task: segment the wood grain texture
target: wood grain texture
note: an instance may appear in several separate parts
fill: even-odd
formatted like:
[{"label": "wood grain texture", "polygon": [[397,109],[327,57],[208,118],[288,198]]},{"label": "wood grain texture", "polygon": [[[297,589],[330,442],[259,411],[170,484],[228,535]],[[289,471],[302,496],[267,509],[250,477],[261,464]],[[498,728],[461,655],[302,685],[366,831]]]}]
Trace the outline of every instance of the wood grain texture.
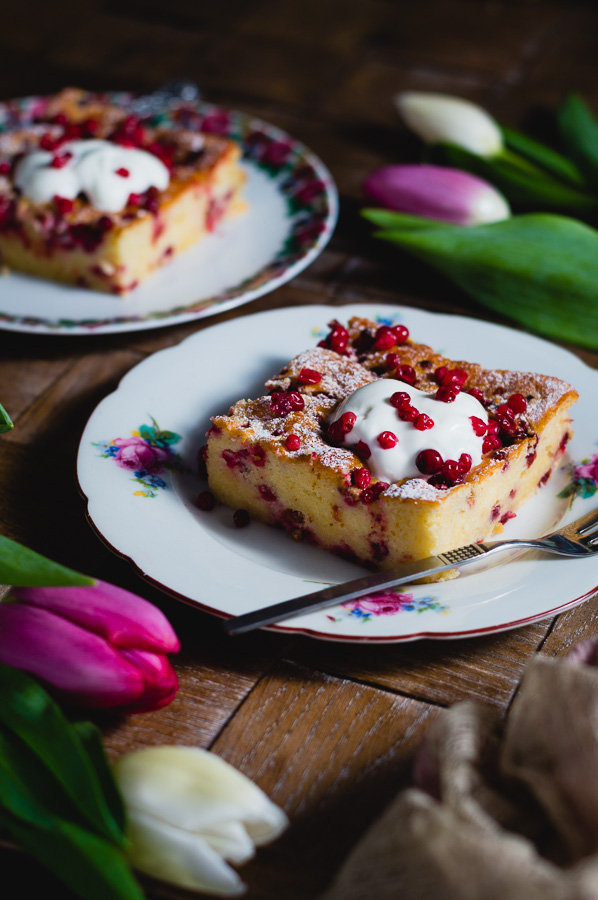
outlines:
[{"label": "wood grain texture", "polygon": [[216,752],[249,776],[286,810],[292,824],[287,834],[243,872],[252,888],[250,897],[294,899],[317,896],[337,868],[337,860],[341,858],[379,812],[408,780],[411,756],[426,724],[436,712],[428,705],[284,662],[260,683],[212,747]]},{"label": "wood grain texture", "polygon": [[[578,87],[598,109],[598,57],[594,49],[598,13],[584,0],[331,0],[229,0],[225,3],[198,3],[193,0],[55,0],[22,0],[3,9],[0,31],[0,98],[55,91],[71,83],[92,89],[151,91],[170,79],[196,80],[205,98],[259,116],[296,136],[322,157],[340,188],[340,218],[334,235],[323,254],[292,282],[243,307],[183,325],[122,334],[73,337],[0,332],[0,400],[15,420],[15,431],[0,438],[0,531],[66,564],[139,593],[163,609],[183,641],[174,663],[181,683],[176,702],[161,711],[129,718],[98,717],[111,758],[150,744],[175,743],[210,748],[254,779],[291,817],[290,831],[243,869],[249,900],[314,900],[330,880],[349,849],[398,790],[408,784],[412,755],[430,719],[450,704],[470,698],[506,710],[528,661],[536,652],[562,656],[583,639],[598,634],[598,596],[555,619],[507,633],[468,640],[385,646],[339,645],[269,632],[228,640],[217,619],[175,600],[144,581],[128,562],[114,555],[89,527],[74,475],[80,431],[95,406],[137,362],[209,326],[274,308],[326,303],[342,309],[344,303],[382,302],[509,323],[477,305],[432,272],[371,237],[371,229],[360,217],[363,179],[376,167],[419,159],[419,145],[400,123],[391,99],[398,90],[420,90],[459,94],[485,106],[501,121],[546,137],[549,115],[567,87]],[[64,900],[71,897],[27,859],[4,846],[0,850],[6,882],[17,878],[22,900],[59,890]],[[144,879],[147,899],[191,900],[191,894]],[[568,347],[590,365],[598,368],[598,353]],[[0,277],[0,314],[4,286]]]},{"label": "wood grain texture", "polygon": [[289,659],[328,673],[392,690],[401,694],[419,698],[442,705],[447,705],[467,699],[472,699],[504,707],[509,701],[518,684],[529,657],[540,645],[549,628],[548,621],[515,630],[505,635],[493,635],[461,641],[420,641],[413,643],[379,646],[322,645],[318,642],[297,638],[290,649]]}]

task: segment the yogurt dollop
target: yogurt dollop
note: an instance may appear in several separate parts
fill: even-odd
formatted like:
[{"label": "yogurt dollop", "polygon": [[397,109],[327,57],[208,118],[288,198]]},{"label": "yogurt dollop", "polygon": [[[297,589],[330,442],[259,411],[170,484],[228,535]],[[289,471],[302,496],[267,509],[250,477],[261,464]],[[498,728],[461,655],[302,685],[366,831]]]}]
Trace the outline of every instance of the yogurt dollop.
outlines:
[{"label": "yogurt dollop", "polygon": [[[67,142],[54,152],[39,150],[29,153],[20,161],[15,174],[15,184],[32,203],[50,202],[56,195],[73,201],[80,192],[84,192],[92,205],[101,212],[119,212],[125,207],[131,193],[143,193],[151,187],[163,190],[169,185],[170,177],[168,169],[158,157],[141,149],[126,147],[104,140],[92,139]],[[59,162],[58,166],[52,164],[55,159]]]},{"label": "yogurt dollop", "polygon": [[[361,387],[344,400],[329,421],[337,421],[347,411],[355,414],[356,420],[350,432],[344,436],[343,446],[354,447],[361,441],[372,451],[365,464],[372,474],[383,481],[394,483],[407,479],[423,477],[416,464],[416,458],[422,450],[432,449],[439,453],[443,460],[458,460],[463,453],[470,454],[473,467],[481,462],[484,437],[476,435],[470,417],[475,417],[488,424],[488,414],[480,402],[466,392],[460,392],[452,403],[435,400],[434,396],[397,380],[383,378]],[[409,394],[412,406],[433,420],[434,426],[423,431],[417,429],[412,422],[401,421],[396,408],[391,405],[390,398],[399,391]],[[394,447],[383,448],[377,438],[384,432],[390,432],[399,439]]]}]

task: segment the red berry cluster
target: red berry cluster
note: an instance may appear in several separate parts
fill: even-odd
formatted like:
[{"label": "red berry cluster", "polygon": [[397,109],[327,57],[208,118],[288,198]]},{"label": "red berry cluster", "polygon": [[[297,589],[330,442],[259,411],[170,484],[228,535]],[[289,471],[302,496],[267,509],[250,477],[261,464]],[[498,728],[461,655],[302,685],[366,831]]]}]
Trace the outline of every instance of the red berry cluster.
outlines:
[{"label": "red berry cluster", "polygon": [[366,504],[368,504],[374,501],[389,487],[389,483],[381,481],[378,481],[361,491],[360,497],[360,501]]},{"label": "red berry cluster", "polygon": [[416,459],[416,465],[420,472],[431,476],[427,482],[444,490],[463,482],[465,476],[471,468],[472,462],[471,456],[466,453],[461,454],[458,461],[449,459],[444,461],[440,453],[432,449],[421,450]]},{"label": "red berry cluster", "polygon": [[321,340],[316,346],[332,350],[342,355],[348,355],[347,348],[349,341],[349,332],[336,320],[329,324],[331,329],[325,339]]},{"label": "red berry cluster", "polygon": [[[406,342],[409,337],[409,330],[403,325],[387,326],[382,324],[374,333],[367,328],[362,330],[353,343],[353,348],[357,354],[366,353],[372,350],[384,351]],[[349,355],[348,347],[350,342],[349,332],[335,319],[330,325],[330,331],[326,337],[318,343],[319,347],[332,350],[342,355]],[[415,373],[411,367],[405,365],[406,377],[402,379],[407,381],[409,377],[415,378]],[[396,353],[391,355],[397,358],[396,368],[401,365]],[[413,371],[413,376],[409,375],[408,370]]]},{"label": "red berry cluster", "polygon": [[281,392],[273,392],[270,397],[270,402],[271,410],[278,416],[284,417],[293,411],[299,411],[303,409],[305,405],[304,399],[300,393],[293,391],[287,393]]},{"label": "red berry cluster", "polygon": [[482,452],[487,453],[502,446],[510,445],[513,441],[522,439],[527,436],[527,430],[521,422],[517,420],[517,416],[523,414],[527,408],[527,401],[521,393],[514,393],[508,397],[507,402],[499,405],[496,410],[495,419],[490,420],[487,425],[477,417],[470,417],[474,431],[477,436],[484,436],[484,441],[482,447]]},{"label": "red berry cluster", "polygon": [[468,377],[468,373],[464,370],[459,368],[449,369],[445,366],[440,366],[435,371],[435,377],[439,387],[435,395],[435,399],[447,403],[454,402],[461,391]]},{"label": "red berry cluster", "polygon": [[401,391],[393,393],[390,399],[390,403],[397,411],[399,419],[412,422],[416,429],[422,431],[428,430],[434,426],[434,422],[428,415],[421,413],[412,405],[410,395],[406,392]]},{"label": "red berry cluster", "polygon": [[345,412],[335,421],[328,426],[328,438],[335,443],[343,443],[346,434],[350,433],[354,426],[356,421],[356,415],[351,412]]},{"label": "red berry cluster", "polygon": [[93,137],[99,129],[99,124],[97,120],[91,118],[79,123],[68,122],[65,114],[59,114],[53,118],[53,124],[61,126],[62,130],[61,134],[57,136],[47,133],[43,135],[40,140],[40,149],[54,153],[66,142],[83,138]]},{"label": "red berry cluster", "polygon": [[396,345],[405,343],[409,336],[409,330],[403,325],[390,326],[382,325],[376,331],[374,335],[374,349],[379,350],[387,350]]}]

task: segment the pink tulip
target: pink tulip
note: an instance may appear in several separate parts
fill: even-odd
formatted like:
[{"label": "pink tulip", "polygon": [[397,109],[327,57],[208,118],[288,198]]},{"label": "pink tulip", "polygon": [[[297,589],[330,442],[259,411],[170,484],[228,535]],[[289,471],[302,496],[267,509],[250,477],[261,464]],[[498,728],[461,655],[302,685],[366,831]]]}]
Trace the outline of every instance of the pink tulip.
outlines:
[{"label": "pink tulip", "polygon": [[29,672],[48,682],[65,701],[86,707],[117,707],[120,712],[131,713],[159,709],[173,700],[178,687],[177,677],[166,655],[180,650],[179,641],[165,616],[153,605],[135,594],[98,580],[94,585],[83,587],[42,587],[14,588],[0,605],[0,662]]},{"label": "pink tulip", "polygon": [[372,173],[364,182],[363,187],[366,194],[376,203],[389,209],[461,225],[473,225],[503,220],[510,216],[510,209],[504,197],[494,188],[482,179],[463,171],[431,165],[416,164],[387,166]]}]

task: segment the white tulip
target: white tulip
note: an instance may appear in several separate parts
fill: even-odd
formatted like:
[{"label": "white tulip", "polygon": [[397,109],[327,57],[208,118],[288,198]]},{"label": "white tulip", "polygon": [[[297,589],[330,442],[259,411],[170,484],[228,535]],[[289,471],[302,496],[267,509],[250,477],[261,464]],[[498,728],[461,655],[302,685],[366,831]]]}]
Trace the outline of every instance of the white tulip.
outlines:
[{"label": "white tulip", "polygon": [[268,799],[264,793],[246,777],[216,755],[198,748],[171,746],[148,747],[121,757],[114,763],[114,772],[125,802],[129,819],[131,846],[129,857],[134,867],[154,877],[189,889],[227,896],[239,896],[246,888],[237,874],[225,861],[241,864],[254,856],[255,846],[267,843],[279,836],[289,823],[285,813]]},{"label": "white tulip", "polygon": [[405,92],[395,96],[395,103],[400,114],[408,126],[426,143],[448,143],[456,145],[474,154],[484,157],[489,157],[500,153],[504,146],[502,134],[498,125],[484,110],[472,102],[448,95],[419,92]]}]

